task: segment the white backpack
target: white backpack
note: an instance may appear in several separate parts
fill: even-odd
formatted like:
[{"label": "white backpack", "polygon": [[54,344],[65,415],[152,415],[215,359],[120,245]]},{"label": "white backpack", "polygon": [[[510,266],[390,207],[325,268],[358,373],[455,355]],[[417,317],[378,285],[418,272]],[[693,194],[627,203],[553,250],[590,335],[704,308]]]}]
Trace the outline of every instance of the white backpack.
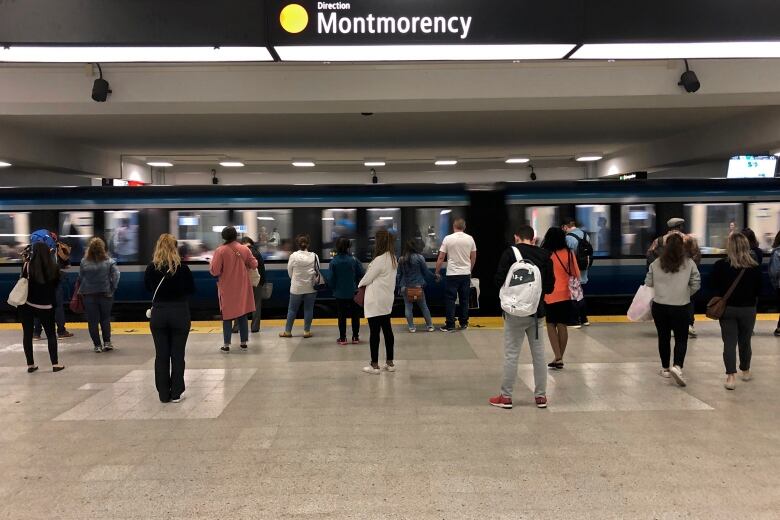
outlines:
[{"label": "white backpack", "polygon": [[524,260],[518,248],[512,247],[516,260],[510,268],[504,283],[500,289],[499,296],[502,310],[511,316],[524,317],[535,315],[542,295],[542,279],[540,269],[530,261]]}]

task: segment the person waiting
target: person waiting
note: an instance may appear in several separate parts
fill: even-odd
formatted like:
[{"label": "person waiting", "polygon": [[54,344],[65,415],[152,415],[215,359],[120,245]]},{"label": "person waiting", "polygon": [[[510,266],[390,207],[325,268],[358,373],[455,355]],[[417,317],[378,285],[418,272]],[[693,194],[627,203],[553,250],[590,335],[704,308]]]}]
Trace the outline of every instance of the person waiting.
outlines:
[{"label": "person waiting", "polygon": [[[258,263],[257,271],[260,277],[260,281],[257,286],[253,286],[253,293],[255,304],[255,308],[254,313],[251,313],[251,318],[248,316],[248,320],[251,319],[250,329],[252,333],[260,333],[262,300],[262,289],[266,279],[265,263],[263,257],[254,241],[249,237],[243,237],[240,242],[251,250],[250,251]],[[239,325],[237,319],[233,324],[232,333],[235,334],[239,332]]]},{"label": "person waiting", "polygon": [[[562,228],[566,235],[566,243],[570,250],[573,252],[580,271],[580,283],[584,292],[584,288],[588,282],[588,268],[593,258],[586,253],[592,252],[592,245],[590,244],[588,234],[583,230],[578,227],[575,219],[570,218],[563,221]],[[579,301],[574,302],[576,323],[573,328],[579,328],[590,325],[587,313],[586,299],[584,297]]]},{"label": "person waiting", "polygon": [[455,321],[456,299],[459,300],[460,312],[458,318],[461,330],[468,329],[469,311],[469,299],[471,275],[476,262],[477,250],[473,237],[465,233],[466,223],[464,219],[460,218],[454,221],[452,234],[446,236],[442,242],[436,264],[435,273],[436,279],[440,279],[440,269],[446,258],[447,264],[445,282],[445,305],[446,321],[440,330],[444,332],[455,332]]},{"label": "person waiting", "polygon": [[308,235],[302,234],[295,239],[299,250],[289,256],[287,270],[291,281],[290,294],[285,330],[278,335],[284,338],[292,338],[292,330],[297,313],[302,304],[304,309],[304,338],[312,338],[311,325],[313,320],[314,306],[318,292],[314,287],[314,280],[319,262],[318,256],[314,253],[309,251],[310,239]]},{"label": "person waiting", "polygon": [[564,367],[563,359],[568,343],[568,327],[577,323],[577,312],[572,296],[570,278],[580,279],[580,273],[575,255],[568,246],[565,233],[562,228],[551,227],[546,233],[541,247],[550,253],[554,272],[554,288],[552,292],[544,296],[546,311],[546,323],[548,336],[555,358],[547,367],[558,370]]},{"label": "person waiting", "polygon": [[113,350],[113,345],[111,341],[111,314],[113,303],[113,296],[118,286],[120,275],[115,260],[109,257],[106,248],[105,243],[100,237],[95,237],[90,240],[85,257],[81,260],[79,274],[79,293],[83,295],[89,333],[94,346],[94,352],[98,353]]},{"label": "person waiting", "polygon": [[[780,231],[775,236],[772,246],[768,272],[770,283],[774,291],[778,308],[780,308]],[[777,337],[780,337],[780,319],[779,319],[773,334]]]},{"label": "person waiting", "polygon": [[339,336],[337,343],[342,346],[347,345],[347,318],[351,318],[352,336],[352,344],[360,344],[360,318],[361,312],[359,307],[354,300],[354,296],[357,289],[357,284],[364,274],[364,270],[360,262],[355,259],[350,253],[350,240],[345,237],[339,237],[335,243],[336,255],[329,264],[329,284],[336,302],[337,309]]},{"label": "person waiting", "polygon": [[432,321],[431,314],[426,302],[425,289],[428,280],[434,277],[428,268],[425,259],[419,252],[415,240],[410,240],[405,243],[403,254],[398,263],[397,284],[400,288],[405,306],[405,315],[410,334],[416,332],[413,313],[414,306],[416,302],[424,318],[427,330],[431,332],[435,330]]}]

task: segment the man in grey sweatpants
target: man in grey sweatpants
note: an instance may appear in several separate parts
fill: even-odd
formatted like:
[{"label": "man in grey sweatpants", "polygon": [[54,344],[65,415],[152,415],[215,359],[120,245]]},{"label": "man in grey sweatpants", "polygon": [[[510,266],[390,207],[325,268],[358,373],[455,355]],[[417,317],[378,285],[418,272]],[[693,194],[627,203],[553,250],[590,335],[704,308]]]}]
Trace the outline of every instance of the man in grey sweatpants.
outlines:
[{"label": "man in grey sweatpants", "polygon": [[[504,373],[500,394],[488,400],[491,405],[508,409],[512,408],[512,395],[517,376],[517,368],[519,353],[525,336],[527,336],[533,359],[535,388],[534,392],[536,407],[547,408],[546,384],[547,380],[547,370],[543,340],[544,305],[543,296],[553,291],[555,281],[551,257],[549,252],[533,245],[534,231],[530,226],[524,225],[518,227],[514,235],[515,246],[519,249],[523,259],[530,261],[539,268],[542,278],[542,296],[535,316],[520,317],[504,314],[504,346],[505,350]],[[511,247],[502,254],[494,281],[499,288],[503,285],[511,267],[516,260]]]}]

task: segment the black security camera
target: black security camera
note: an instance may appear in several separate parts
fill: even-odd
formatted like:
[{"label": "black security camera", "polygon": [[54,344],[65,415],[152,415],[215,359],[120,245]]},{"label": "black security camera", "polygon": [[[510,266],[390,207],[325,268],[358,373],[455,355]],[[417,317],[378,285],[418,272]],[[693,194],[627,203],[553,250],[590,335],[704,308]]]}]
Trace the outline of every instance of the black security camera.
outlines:
[{"label": "black security camera", "polygon": [[688,63],[688,60],[684,60],[686,69],[686,71],[682,74],[678,85],[683,87],[688,93],[695,93],[701,88],[701,84],[697,76],[694,71],[690,70]]},{"label": "black security camera", "polygon": [[534,166],[530,166],[531,169],[530,178],[531,181],[535,181],[537,180],[537,176],[534,170]]},{"label": "black security camera", "polygon": [[219,184],[219,180],[217,176],[216,175],[216,170],[214,169],[211,170],[212,176],[212,183],[213,185],[217,185]]},{"label": "black security camera", "polygon": [[103,78],[102,69],[99,63],[95,65],[97,65],[99,73],[99,78],[94,81],[91,96],[94,101],[99,102],[106,102],[108,95],[112,93],[108,82]]},{"label": "black security camera", "polygon": [[372,169],[371,167],[370,172],[372,175],[372,182],[373,184],[377,184],[378,183],[378,179],[376,171],[373,167]]}]

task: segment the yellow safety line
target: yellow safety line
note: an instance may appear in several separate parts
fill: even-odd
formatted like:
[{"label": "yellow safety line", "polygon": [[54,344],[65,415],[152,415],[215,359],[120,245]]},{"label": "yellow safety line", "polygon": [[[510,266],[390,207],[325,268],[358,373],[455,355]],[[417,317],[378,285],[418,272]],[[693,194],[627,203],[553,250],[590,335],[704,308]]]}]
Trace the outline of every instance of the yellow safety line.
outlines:
[{"label": "yellow safety line", "polygon": [[[129,335],[137,334],[146,335],[150,334],[149,322],[114,322],[112,326],[112,334]],[[469,322],[472,329],[501,329],[503,325],[502,317],[472,317]],[[194,321],[192,325],[191,333],[202,334],[217,334],[222,332],[222,321]],[[626,316],[593,316],[589,318],[591,323],[631,323]],[[314,327],[337,327],[337,319],[317,319],[312,322]],[[283,327],[286,321],[282,319],[271,319],[262,321],[264,327]],[[17,323],[0,323],[0,331],[21,331],[21,325]],[[757,321],[777,321],[779,315],[776,313],[758,314]],[[68,329],[77,330],[87,330],[87,323],[83,322],[68,323]],[[391,322],[395,325],[406,325],[406,320],[402,318],[393,318]],[[418,318],[415,322],[419,329],[424,327],[424,322]],[[711,321],[703,315],[697,315],[696,320],[701,321]],[[437,326],[444,322],[442,318],[433,320]],[[299,330],[302,325],[302,320],[296,320],[296,325]],[[365,319],[360,322],[366,326]]]}]

